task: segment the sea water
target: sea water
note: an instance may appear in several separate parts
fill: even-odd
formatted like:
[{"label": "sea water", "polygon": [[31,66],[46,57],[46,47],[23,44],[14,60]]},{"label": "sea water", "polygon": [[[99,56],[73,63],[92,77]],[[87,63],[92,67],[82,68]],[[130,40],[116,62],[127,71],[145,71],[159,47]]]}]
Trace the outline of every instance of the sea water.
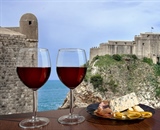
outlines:
[{"label": "sea water", "polygon": [[69,92],[69,90],[65,85],[64,86],[60,80],[48,80],[38,91],[38,111],[57,110],[55,109],[57,109],[62,105],[66,97],[68,92]]}]

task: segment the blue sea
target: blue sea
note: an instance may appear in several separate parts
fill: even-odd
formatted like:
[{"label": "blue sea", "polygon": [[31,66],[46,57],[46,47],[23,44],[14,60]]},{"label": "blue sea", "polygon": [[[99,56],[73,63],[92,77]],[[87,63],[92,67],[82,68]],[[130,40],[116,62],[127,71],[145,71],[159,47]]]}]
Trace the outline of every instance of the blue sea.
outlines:
[{"label": "blue sea", "polygon": [[38,91],[38,111],[57,110],[55,109],[57,109],[62,105],[66,97],[68,92],[69,92],[69,90],[65,85],[64,86],[60,80],[48,80]]}]

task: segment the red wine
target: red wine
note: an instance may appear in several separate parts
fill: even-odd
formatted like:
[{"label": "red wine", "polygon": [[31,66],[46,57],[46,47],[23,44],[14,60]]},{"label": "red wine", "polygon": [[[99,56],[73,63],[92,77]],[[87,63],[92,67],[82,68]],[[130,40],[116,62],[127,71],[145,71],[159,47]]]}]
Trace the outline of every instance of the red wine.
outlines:
[{"label": "red wine", "polygon": [[73,89],[77,87],[82,81],[86,73],[87,68],[85,67],[57,67],[57,73],[59,77],[59,78],[68,88]]},{"label": "red wine", "polygon": [[51,67],[17,67],[17,73],[21,81],[28,87],[34,90],[35,91],[39,88],[44,85],[44,84],[48,79],[50,75],[51,69]]}]

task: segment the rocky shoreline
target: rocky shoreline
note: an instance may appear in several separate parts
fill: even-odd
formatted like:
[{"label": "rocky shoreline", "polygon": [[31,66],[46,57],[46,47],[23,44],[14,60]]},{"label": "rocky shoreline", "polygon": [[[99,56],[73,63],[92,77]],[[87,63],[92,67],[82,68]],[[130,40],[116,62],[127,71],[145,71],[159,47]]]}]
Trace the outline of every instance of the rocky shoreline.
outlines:
[{"label": "rocky shoreline", "polygon": [[[82,84],[78,86],[74,91],[73,89],[74,95],[74,107],[77,108],[86,107],[91,104],[103,101],[104,100],[106,100],[107,95],[105,96],[104,96],[99,92],[97,92],[94,88],[92,84],[90,84],[83,82]],[[156,108],[160,108],[160,98],[152,97],[151,95],[153,94],[150,92],[141,92],[136,94],[138,98],[139,102],[139,103],[144,104],[156,109]],[[62,105],[59,109],[64,109],[69,108],[70,95],[68,92],[66,99],[65,99],[63,104]],[[112,94],[111,91],[110,93],[106,93],[109,95]],[[113,98],[118,96],[114,96],[111,98]]]}]

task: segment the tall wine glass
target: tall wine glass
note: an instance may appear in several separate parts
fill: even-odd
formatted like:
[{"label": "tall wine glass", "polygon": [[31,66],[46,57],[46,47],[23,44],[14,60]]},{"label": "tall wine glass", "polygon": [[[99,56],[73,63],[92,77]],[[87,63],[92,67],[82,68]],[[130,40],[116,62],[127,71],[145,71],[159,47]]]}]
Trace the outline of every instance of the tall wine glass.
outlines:
[{"label": "tall wine glass", "polygon": [[85,119],[86,118],[77,114],[73,114],[73,89],[77,87],[82,81],[85,76],[87,68],[86,66],[87,62],[87,60],[85,50],[76,48],[63,48],[65,49],[60,49],[58,52],[56,67],[58,76],[62,83],[69,88],[70,88],[70,111],[69,115],[65,115],[61,117],[58,119],[59,123],[64,124],[71,125],[80,123],[84,121]]},{"label": "tall wine glass", "polygon": [[29,88],[33,90],[33,115],[31,118],[22,120],[19,124],[20,127],[25,128],[38,128],[46,125],[49,123],[49,119],[44,117],[37,117],[37,95],[36,91],[42,86],[43,86],[48,79],[50,75],[51,70],[51,66],[49,53],[47,49],[39,48],[21,48],[18,54],[17,61],[17,73],[21,81]]}]

